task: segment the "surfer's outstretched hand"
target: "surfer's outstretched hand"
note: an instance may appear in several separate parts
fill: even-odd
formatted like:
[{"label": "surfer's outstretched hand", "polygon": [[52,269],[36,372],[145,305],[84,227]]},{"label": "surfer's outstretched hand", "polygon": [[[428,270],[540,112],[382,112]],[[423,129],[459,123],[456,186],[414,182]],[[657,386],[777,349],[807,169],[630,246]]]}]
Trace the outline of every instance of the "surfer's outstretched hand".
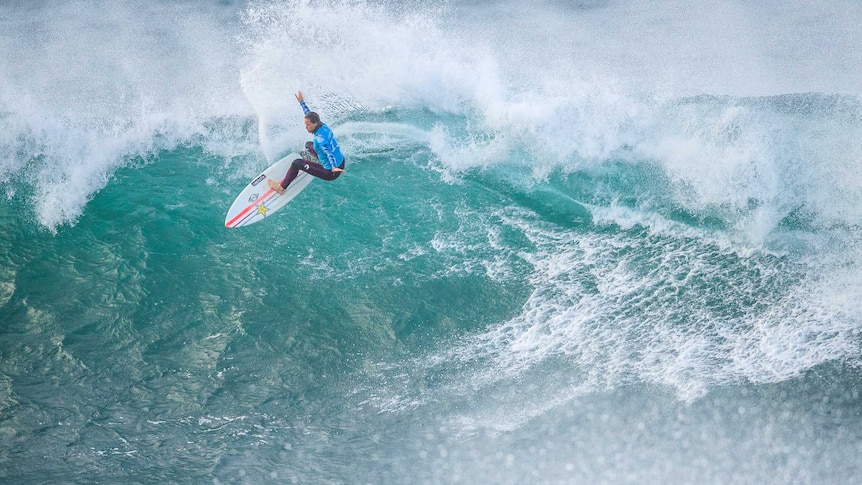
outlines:
[{"label": "surfer's outstretched hand", "polygon": [[295,94],[295,96],[298,102],[302,102],[304,99],[301,89]]}]

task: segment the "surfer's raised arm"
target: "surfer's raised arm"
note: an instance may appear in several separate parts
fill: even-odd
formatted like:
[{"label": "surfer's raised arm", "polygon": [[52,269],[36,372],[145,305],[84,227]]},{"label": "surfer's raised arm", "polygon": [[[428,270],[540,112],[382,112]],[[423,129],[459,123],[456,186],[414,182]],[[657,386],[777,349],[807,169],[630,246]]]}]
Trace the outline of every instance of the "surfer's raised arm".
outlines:
[{"label": "surfer's raised arm", "polygon": [[295,96],[297,100],[300,104],[303,109],[304,113],[304,114],[308,114],[311,110],[309,109],[304,101],[304,98],[302,93],[300,89],[295,95]]}]

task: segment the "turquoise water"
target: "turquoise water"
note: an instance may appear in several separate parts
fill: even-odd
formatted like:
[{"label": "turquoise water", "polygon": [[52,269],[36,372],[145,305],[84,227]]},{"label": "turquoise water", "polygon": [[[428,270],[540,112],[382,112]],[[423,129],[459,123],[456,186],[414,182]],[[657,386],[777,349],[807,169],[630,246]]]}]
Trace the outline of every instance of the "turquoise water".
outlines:
[{"label": "turquoise water", "polygon": [[[862,118],[859,6],[851,2],[817,6],[767,2],[756,7],[714,1],[709,21],[685,3],[551,2],[529,9],[518,3],[203,2],[7,3],[0,7],[0,190],[0,482],[23,483],[851,483],[862,469],[860,253]],[[250,177],[305,142],[296,88],[333,128],[348,159],[348,172],[333,183],[317,181],[266,222],[235,230],[224,228],[225,211]]]}]

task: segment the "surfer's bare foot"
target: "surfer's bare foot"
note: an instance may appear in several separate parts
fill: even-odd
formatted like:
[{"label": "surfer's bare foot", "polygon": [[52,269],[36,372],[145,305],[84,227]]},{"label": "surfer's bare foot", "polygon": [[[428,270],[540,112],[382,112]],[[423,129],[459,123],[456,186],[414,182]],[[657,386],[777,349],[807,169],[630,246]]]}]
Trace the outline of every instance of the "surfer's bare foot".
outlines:
[{"label": "surfer's bare foot", "polygon": [[282,187],[280,183],[275,181],[271,179],[268,179],[268,183],[270,188],[280,194],[284,194],[285,190],[286,189]]}]

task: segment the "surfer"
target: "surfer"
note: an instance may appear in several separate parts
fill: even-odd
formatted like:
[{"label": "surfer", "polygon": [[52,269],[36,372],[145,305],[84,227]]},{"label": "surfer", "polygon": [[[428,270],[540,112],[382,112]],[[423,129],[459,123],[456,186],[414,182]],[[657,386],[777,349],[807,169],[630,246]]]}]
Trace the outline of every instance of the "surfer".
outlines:
[{"label": "surfer", "polygon": [[344,171],[345,160],[330,128],[320,120],[319,115],[308,108],[305,102],[301,90],[294,95],[304,111],[304,122],[307,131],[313,135],[313,141],[306,144],[307,151],[311,154],[315,161],[302,158],[294,160],[285,177],[280,183],[272,179],[268,180],[269,186],[278,193],[284,193],[289,184],[295,179],[300,170],[304,171],[315,177],[328,181],[336,180]]}]

